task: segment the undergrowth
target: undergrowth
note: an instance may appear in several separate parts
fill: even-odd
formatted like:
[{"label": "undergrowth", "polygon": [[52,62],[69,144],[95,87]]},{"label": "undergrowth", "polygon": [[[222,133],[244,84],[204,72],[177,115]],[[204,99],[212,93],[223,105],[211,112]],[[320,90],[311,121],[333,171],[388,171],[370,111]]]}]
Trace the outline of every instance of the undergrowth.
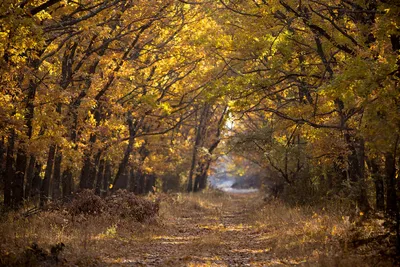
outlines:
[{"label": "undergrowth", "polygon": [[[61,266],[102,266],[128,256],[131,248],[152,247],[156,244],[162,246],[162,242],[185,243],[178,252],[166,252],[182,255],[189,260],[199,252],[217,256],[213,258],[221,259],[226,250],[229,256],[247,252],[229,239],[240,233],[244,236],[241,246],[256,247],[259,242],[263,246],[250,253],[262,253],[270,258],[271,266],[294,264],[305,266],[394,266],[391,242],[392,236],[384,227],[384,220],[377,218],[364,218],[361,214],[355,218],[348,217],[332,203],[332,207],[298,206],[290,206],[278,200],[263,201],[261,196],[253,195],[237,197],[217,191],[207,191],[196,194],[161,194],[139,197],[125,191],[121,191],[104,199],[98,197],[88,191],[83,191],[70,203],[55,207],[28,217],[21,216],[21,212],[11,212],[4,214],[0,223],[0,265],[19,266],[53,266],[57,264]],[[226,217],[226,213],[239,215],[240,219],[236,223],[235,218]],[[242,210],[235,210],[238,202]],[[55,254],[55,247],[60,249]],[[219,264],[217,259],[214,264]]]},{"label": "undergrowth", "polygon": [[[276,254],[285,255],[289,258],[297,256],[305,260],[303,265],[310,266],[333,266],[395,266],[395,249],[393,240],[394,236],[385,227],[385,221],[379,216],[364,217],[364,214],[360,213],[356,217],[348,216],[349,212],[339,208],[340,204],[334,202],[311,206],[291,206],[279,200],[275,199],[266,203],[255,203],[255,209],[249,216],[249,223],[253,224],[259,231],[269,233],[273,232],[275,237],[271,247]],[[306,264],[309,260],[314,264]]]},{"label": "undergrowth", "polygon": [[[159,202],[157,198],[140,197],[124,190],[118,191],[114,194],[104,199],[97,196],[90,190],[85,190],[75,195],[71,203],[61,204],[51,204],[38,214],[26,216],[20,211],[9,212],[4,214],[0,223],[0,266],[53,266],[56,260],[58,265],[97,265],[100,261],[101,251],[107,250],[108,244],[103,240],[124,238],[125,236],[142,235],[146,232],[151,232],[157,224],[157,218],[159,207]],[[52,248],[58,244],[63,244],[63,248],[57,253],[57,257],[52,256]]]}]

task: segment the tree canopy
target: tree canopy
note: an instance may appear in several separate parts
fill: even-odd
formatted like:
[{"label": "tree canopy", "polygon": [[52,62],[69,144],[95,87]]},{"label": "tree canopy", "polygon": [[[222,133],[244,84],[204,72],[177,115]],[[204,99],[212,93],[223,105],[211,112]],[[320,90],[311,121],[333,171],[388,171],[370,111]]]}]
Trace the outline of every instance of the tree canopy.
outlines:
[{"label": "tree canopy", "polygon": [[139,195],[159,189],[197,191],[204,189],[214,160],[230,151],[260,166],[266,181],[273,181],[280,188],[300,188],[310,198],[345,194],[357,210],[368,213],[371,209],[384,210],[389,214],[398,214],[397,199],[399,184],[396,178],[400,158],[397,152],[399,145],[400,7],[397,1],[356,0],[254,1],[230,0],[208,1],[159,0],[143,1],[122,0],[104,1],[31,1],[7,0],[0,3],[0,103],[0,145],[1,169],[5,206],[19,207],[24,199],[39,197],[42,206],[49,200],[68,196],[79,189],[95,189],[99,196],[120,188],[128,188]]}]

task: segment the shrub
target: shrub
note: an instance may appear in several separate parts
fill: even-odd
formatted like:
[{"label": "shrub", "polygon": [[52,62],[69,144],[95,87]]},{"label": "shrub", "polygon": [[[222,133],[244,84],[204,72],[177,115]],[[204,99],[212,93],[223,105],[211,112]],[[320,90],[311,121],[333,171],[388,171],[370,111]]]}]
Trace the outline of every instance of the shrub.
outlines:
[{"label": "shrub", "polygon": [[115,217],[122,218],[134,219],[135,221],[142,222],[152,219],[158,214],[159,208],[159,199],[155,199],[154,201],[138,196],[126,190],[119,190],[104,199],[94,194],[93,190],[84,190],[77,194],[67,208],[68,212],[73,216],[80,215],[93,215],[105,213]]},{"label": "shrub", "polygon": [[106,202],[108,207],[108,212],[113,215],[117,216],[121,218],[131,218],[139,222],[143,222],[149,220],[153,218],[158,214],[159,208],[159,201],[157,200],[153,201],[137,196],[134,194],[125,190],[119,190],[112,195],[106,198]]},{"label": "shrub", "polygon": [[4,254],[0,252],[0,265],[3,266],[54,266],[67,261],[62,257],[60,257],[60,254],[63,250],[65,246],[63,243],[59,243],[52,245],[50,251],[46,250],[45,248],[40,246],[36,243],[32,243],[29,247],[28,245],[25,250],[21,252],[10,254]]},{"label": "shrub", "polygon": [[86,189],[82,191],[78,193],[77,193],[72,201],[69,205],[68,210],[71,215],[84,215],[91,214],[93,215],[102,213],[105,209],[106,206],[104,200],[99,197],[100,196],[95,195],[93,191],[91,190]]}]

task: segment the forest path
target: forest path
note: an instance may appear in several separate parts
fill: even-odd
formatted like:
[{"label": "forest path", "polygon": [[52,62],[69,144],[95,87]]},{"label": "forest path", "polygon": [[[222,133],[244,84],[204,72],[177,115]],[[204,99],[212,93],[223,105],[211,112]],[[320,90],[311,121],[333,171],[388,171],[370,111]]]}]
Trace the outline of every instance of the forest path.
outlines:
[{"label": "forest path", "polygon": [[174,203],[173,207],[177,208],[176,212],[163,215],[163,225],[150,236],[145,234],[143,238],[134,238],[127,240],[114,240],[113,252],[105,258],[105,263],[120,266],[284,266],[305,263],[302,259],[293,259],[287,260],[290,247],[286,247],[281,255],[276,255],[274,250],[281,235],[278,231],[282,223],[269,221],[269,225],[257,225],[256,216],[261,207],[260,197],[256,192],[248,194],[228,194],[216,200],[203,199],[199,198],[192,201],[187,200],[181,205]]}]

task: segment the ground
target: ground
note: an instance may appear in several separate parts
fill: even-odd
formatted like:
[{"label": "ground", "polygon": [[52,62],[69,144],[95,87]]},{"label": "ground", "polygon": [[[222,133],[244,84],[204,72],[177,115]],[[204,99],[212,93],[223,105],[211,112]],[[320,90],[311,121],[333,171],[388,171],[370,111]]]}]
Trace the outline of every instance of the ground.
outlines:
[{"label": "ground", "polygon": [[103,258],[103,262],[110,264],[132,266],[289,266],[378,266],[391,266],[392,264],[381,259],[372,260],[364,255],[357,255],[355,251],[347,252],[339,248],[340,244],[335,238],[335,232],[346,231],[346,222],[340,221],[330,221],[329,217],[310,212],[306,214],[298,209],[291,209],[286,207],[281,203],[275,202],[268,204],[263,203],[257,193],[249,194],[228,194],[217,197],[194,197],[188,198],[182,197],[182,203],[173,203],[175,208],[180,207],[181,209],[171,211],[167,214],[163,214],[164,225],[153,236],[116,242],[113,247],[120,247],[119,253],[112,252]]},{"label": "ground", "polygon": [[[379,229],[383,229],[380,220],[373,220],[366,223],[351,221],[349,217],[336,214],[331,210],[300,207],[290,207],[277,199],[266,203],[258,193],[238,194],[230,194],[219,192],[207,192],[196,194],[163,195],[159,215],[156,219],[142,223],[96,215],[72,218],[57,211],[44,212],[27,218],[15,216],[0,225],[3,232],[0,236],[0,253],[11,259],[17,259],[24,256],[31,248],[33,242],[49,254],[51,245],[61,242],[65,244],[64,249],[57,260],[60,266],[352,266],[395,266],[385,249],[388,239],[381,239],[377,242],[367,243],[355,243],[354,240],[364,240],[379,235]],[[39,266],[52,266],[56,262],[50,256],[38,262]]]}]

